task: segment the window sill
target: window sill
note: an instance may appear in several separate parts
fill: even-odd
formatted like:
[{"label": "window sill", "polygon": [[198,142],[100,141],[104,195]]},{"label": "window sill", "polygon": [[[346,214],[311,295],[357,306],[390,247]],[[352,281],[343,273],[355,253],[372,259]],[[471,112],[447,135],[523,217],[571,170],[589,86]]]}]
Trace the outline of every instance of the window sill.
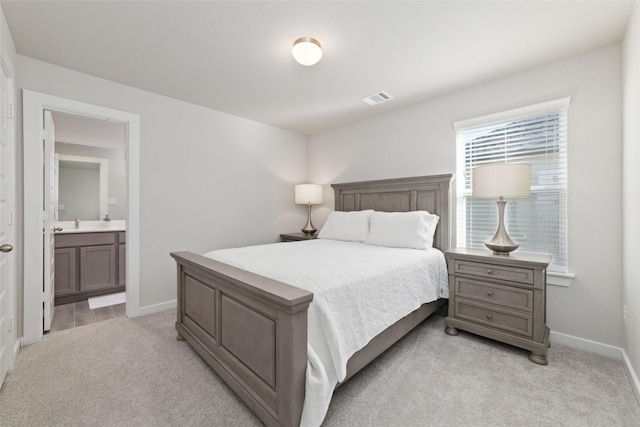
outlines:
[{"label": "window sill", "polygon": [[572,281],[575,277],[575,274],[569,273],[551,272],[547,271],[547,284],[552,285],[563,287],[569,287]]}]

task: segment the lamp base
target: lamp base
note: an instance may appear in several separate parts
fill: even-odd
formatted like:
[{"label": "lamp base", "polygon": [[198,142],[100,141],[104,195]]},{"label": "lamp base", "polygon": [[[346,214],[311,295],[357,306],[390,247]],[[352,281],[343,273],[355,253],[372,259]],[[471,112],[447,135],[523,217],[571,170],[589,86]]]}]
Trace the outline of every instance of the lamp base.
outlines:
[{"label": "lamp base", "polygon": [[494,254],[499,255],[505,255],[507,256],[513,251],[517,249],[520,246],[515,244],[513,245],[514,246],[493,244],[493,240],[492,242],[489,242],[485,243],[485,246],[493,251]]},{"label": "lamp base", "polygon": [[300,230],[307,235],[314,235],[312,234],[316,233],[317,229],[314,228],[308,229],[306,227]]},{"label": "lamp base", "polygon": [[313,235],[317,230],[313,225],[311,221],[311,205],[309,202],[308,207],[308,217],[306,225],[301,229],[302,232],[307,235]]},{"label": "lamp base", "polygon": [[493,238],[484,245],[493,251],[495,255],[509,255],[509,253],[517,249],[520,246],[513,241],[508,234],[504,225],[504,212],[506,204],[502,197],[497,201],[499,212],[499,223],[498,228]]}]

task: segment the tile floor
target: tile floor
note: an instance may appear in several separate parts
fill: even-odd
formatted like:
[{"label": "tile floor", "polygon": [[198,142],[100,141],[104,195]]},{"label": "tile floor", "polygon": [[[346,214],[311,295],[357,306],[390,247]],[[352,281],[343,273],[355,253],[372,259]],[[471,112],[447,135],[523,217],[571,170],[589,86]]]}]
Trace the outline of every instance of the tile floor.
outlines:
[{"label": "tile floor", "polygon": [[51,332],[77,327],[106,320],[117,317],[125,316],[125,303],[93,309],[89,308],[88,300],[61,305],[55,307],[55,313],[52,325]]}]

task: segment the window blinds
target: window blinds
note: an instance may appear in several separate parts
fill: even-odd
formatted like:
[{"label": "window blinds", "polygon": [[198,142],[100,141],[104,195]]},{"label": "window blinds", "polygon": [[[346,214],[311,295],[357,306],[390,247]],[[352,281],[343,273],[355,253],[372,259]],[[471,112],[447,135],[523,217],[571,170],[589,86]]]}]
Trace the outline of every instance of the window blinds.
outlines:
[{"label": "window blinds", "polygon": [[567,114],[569,98],[563,99],[455,124],[457,139],[457,245],[463,247],[484,247],[484,242],[490,240],[498,226],[498,210],[496,201],[472,198],[473,168],[482,165],[496,163],[527,163],[531,165],[531,198],[508,200],[505,216],[505,224],[511,237],[523,251],[551,253],[553,257],[549,270],[567,273]]}]

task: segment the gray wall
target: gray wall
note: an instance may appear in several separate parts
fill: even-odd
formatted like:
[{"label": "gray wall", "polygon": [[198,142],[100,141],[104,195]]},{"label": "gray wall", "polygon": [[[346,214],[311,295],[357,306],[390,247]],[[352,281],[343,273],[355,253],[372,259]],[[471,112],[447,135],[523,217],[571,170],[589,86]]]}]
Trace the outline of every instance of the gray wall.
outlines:
[{"label": "gray wall", "polygon": [[187,250],[202,253],[212,249],[278,241],[278,233],[294,231],[304,224],[305,212],[293,203],[294,185],[306,181],[306,139],[303,135],[215,111],[62,68],[19,55],[18,68],[20,87],[61,97],[139,114],[141,126],[140,157],[140,303],[142,308],[175,300],[175,265],[168,253],[172,251]]},{"label": "gray wall", "polygon": [[638,164],[640,156],[640,4],[636,3],[628,28],[624,44],[624,143],[623,148],[624,158],[623,169],[624,173],[623,184],[624,193],[623,202],[623,284],[623,302],[627,308],[627,324],[623,326],[625,346],[630,361],[636,373],[640,373],[640,270],[637,263],[640,258],[640,168]]},{"label": "gray wall", "polygon": [[[570,96],[568,157],[569,161],[569,267],[575,278],[569,287],[549,286],[547,322],[553,331],[620,347],[623,343],[621,323],[622,288],[621,264],[622,218],[622,148],[621,45],[614,44],[573,57],[476,86],[309,137],[308,143],[309,181],[324,184],[359,180],[448,173],[455,173],[456,143],[453,122],[563,97]],[[334,198],[328,190],[325,195],[328,200],[321,209],[316,210],[316,226],[322,225]]]}]

